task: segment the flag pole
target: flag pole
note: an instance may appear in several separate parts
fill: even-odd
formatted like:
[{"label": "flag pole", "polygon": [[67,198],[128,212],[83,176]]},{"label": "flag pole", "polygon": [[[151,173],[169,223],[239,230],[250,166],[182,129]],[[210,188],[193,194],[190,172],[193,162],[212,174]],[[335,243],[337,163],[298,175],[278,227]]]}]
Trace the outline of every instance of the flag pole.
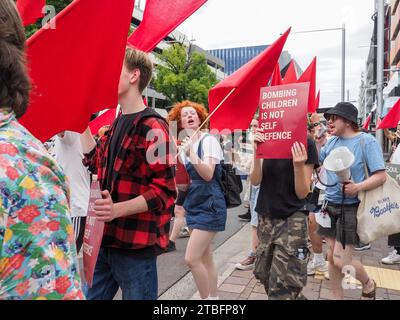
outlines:
[{"label": "flag pole", "polygon": [[[219,104],[213,111],[213,112],[208,115],[208,116],[195,132],[189,139],[188,144],[190,144],[192,140],[205,125],[209,120],[215,113],[223,104],[233,93],[236,89],[236,88],[237,87],[233,88],[232,89]],[[176,156],[176,160],[178,158],[182,150],[183,149],[180,149],[177,154]]]}]

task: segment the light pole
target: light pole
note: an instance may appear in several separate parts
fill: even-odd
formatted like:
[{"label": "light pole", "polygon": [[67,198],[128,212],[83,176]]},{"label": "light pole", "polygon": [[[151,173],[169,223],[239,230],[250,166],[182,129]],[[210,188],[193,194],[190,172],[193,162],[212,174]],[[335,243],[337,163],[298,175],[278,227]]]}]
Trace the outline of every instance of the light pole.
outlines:
[{"label": "light pole", "polygon": [[[385,21],[385,0],[375,0],[377,13],[377,68],[376,72],[377,80],[377,107],[376,111],[377,119],[381,116],[383,105],[383,86],[384,52],[384,40],[385,33],[384,29]],[[376,138],[378,142],[382,147],[383,144],[383,133],[381,129],[376,132]]]},{"label": "light pole", "polygon": [[312,33],[317,32],[336,31],[341,30],[342,32],[342,44],[341,65],[342,63],[341,70],[341,100],[345,102],[345,72],[346,66],[345,62],[346,46],[346,31],[345,24],[343,24],[341,28],[336,28],[320,29],[301,31],[295,32],[291,32],[291,34]]}]

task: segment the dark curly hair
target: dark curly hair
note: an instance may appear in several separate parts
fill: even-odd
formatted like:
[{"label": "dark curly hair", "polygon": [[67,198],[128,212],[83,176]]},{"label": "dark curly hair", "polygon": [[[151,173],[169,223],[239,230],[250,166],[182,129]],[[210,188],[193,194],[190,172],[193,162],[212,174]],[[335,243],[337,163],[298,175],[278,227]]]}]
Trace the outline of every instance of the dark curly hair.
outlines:
[{"label": "dark curly hair", "polygon": [[25,46],[25,37],[22,23],[13,0],[1,0],[0,3],[0,108],[11,108],[15,113],[17,118],[21,117],[25,112],[29,101],[30,81],[26,69]]}]

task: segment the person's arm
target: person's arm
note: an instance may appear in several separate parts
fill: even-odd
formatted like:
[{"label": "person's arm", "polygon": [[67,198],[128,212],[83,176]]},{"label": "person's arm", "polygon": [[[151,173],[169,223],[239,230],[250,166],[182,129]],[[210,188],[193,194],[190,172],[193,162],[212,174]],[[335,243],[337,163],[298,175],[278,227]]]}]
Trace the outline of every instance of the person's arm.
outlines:
[{"label": "person's arm", "polygon": [[345,194],[348,196],[353,197],[357,196],[358,193],[362,191],[367,191],[378,187],[384,184],[386,180],[386,172],[385,170],[381,170],[376,172],[362,182],[358,183],[354,183],[352,180],[345,181]]},{"label": "person's arm", "polygon": [[[188,139],[183,142],[181,146],[189,159],[190,162],[193,166],[196,171],[201,177],[203,179],[208,182],[213,179],[215,169],[215,165],[221,161],[215,158],[210,155],[205,155],[203,161],[198,157],[197,152],[193,151],[190,147],[191,141]],[[205,140],[209,137],[203,138],[203,150],[208,151],[207,148],[213,148],[212,144],[205,145]],[[217,144],[218,148],[219,146],[218,142]]]},{"label": "person's arm", "polygon": [[[365,157],[364,162],[367,167],[369,172],[372,174],[362,182],[356,183],[350,180],[345,182],[345,194],[349,196],[354,197],[361,191],[367,191],[375,188],[385,183],[386,179],[386,173],[382,150],[380,146],[375,139],[362,143],[362,147],[363,157]],[[363,165],[363,170],[365,170]]]},{"label": "person's arm", "polygon": [[257,186],[261,184],[263,174],[262,170],[262,166],[263,160],[257,158],[257,147],[259,143],[261,143],[265,142],[264,135],[263,137],[261,129],[257,129],[257,130],[254,137],[254,146],[253,161],[251,170],[250,175],[250,180],[252,185]]},{"label": "person's arm", "polygon": [[294,171],[295,185],[295,190],[296,196],[300,199],[306,198],[310,191],[311,184],[312,180],[312,174],[314,165],[310,164],[305,164],[308,158],[307,151],[305,147],[302,143],[295,142],[292,147],[291,151],[292,151]]},{"label": "person's arm", "polygon": [[85,154],[89,154],[96,146],[96,142],[93,137],[91,133],[89,126],[81,135],[80,137],[81,137],[82,152]]},{"label": "person's arm", "polygon": [[115,219],[140,213],[148,211],[148,207],[146,199],[142,196],[139,196],[133,199],[126,201],[118,203],[114,203],[108,190],[105,190],[101,192],[103,199],[97,200],[96,199],[94,208],[97,218],[100,221],[109,222]]},{"label": "person's arm", "polygon": [[191,163],[196,171],[201,177],[203,179],[208,182],[211,181],[214,175],[216,159],[210,157],[204,158],[203,162],[196,154],[192,153],[189,155],[189,159]]},{"label": "person's arm", "polygon": [[80,135],[80,139],[82,150],[84,157],[82,161],[83,165],[88,168],[89,171],[93,174],[97,174],[97,169],[98,165],[97,161],[99,157],[98,153],[100,149],[100,145],[101,141],[99,142],[99,146],[97,149],[97,144],[92,135],[91,134],[89,127],[85,130],[85,132]]},{"label": "person's arm", "polygon": [[[149,211],[154,212],[162,211],[172,206],[175,200],[177,193],[171,160],[168,132],[156,119],[146,120],[146,126],[149,132],[151,130],[162,132],[162,135],[157,135],[157,140],[154,136],[151,141],[144,141],[146,153],[158,150],[158,161],[154,160],[147,163],[148,169],[151,173],[147,190],[139,196],[133,199],[118,203],[113,202],[108,190],[101,191],[104,199],[95,201],[95,207],[96,215],[103,221],[111,221],[117,218],[124,217]],[[147,132],[142,136],[147,137]]]}]

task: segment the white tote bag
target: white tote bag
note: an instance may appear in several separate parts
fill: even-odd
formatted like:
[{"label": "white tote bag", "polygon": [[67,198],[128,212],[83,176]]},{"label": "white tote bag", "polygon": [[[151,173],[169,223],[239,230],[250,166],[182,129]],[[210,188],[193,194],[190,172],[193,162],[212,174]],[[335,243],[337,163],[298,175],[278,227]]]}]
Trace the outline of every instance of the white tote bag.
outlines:
[{"label": "white tote bag", "polygon": [[386,181],[383,185],[368,191],[361,191],[358,195],[360,202],[357,213],[357,232],[361,242],[366,243],[370,243],[375,240],[384,237],[400,232],[400,187],[392,177],[386,175],[387,177]]},{"label": "white tote bag", "polygon": [[[359,192],[358,196],[360,203],[357,213],[357,232],[361,242],[364,243],[370,243],[375,240],[384,237],[400,232],[400,187],[395,179],[386,174],[386,181],[383,185],[371,190]],[[366,177],[369,177],[367,166],[365,161],[364,146],[364,138],[361,138],[361,144],[364,161],[364,166]]]}]

